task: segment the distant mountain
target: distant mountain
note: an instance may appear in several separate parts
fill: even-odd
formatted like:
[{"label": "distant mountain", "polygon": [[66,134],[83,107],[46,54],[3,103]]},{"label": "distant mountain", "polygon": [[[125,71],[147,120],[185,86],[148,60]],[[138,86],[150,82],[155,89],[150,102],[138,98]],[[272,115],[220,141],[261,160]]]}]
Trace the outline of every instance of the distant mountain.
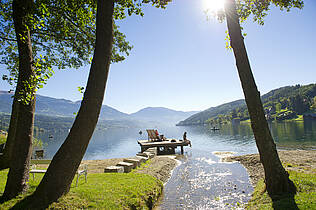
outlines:
[{"label": "distant mountain", "polygon": [[[100,120],[111,120],[112,123],[118,124],[123,121],[129,121],[130,125],[132,120],[136,125],[138,123],[135,121],[146,122],[151,122],[153,123],[158,122],[166,124],[174,124],[179,121],[182,120],[198,112],[189,112],[177,111],[161,107],[151,107],[145,108],[137,112],[130,115],[119,111],[106,105],[103,105],[101,111],[100,116]],[[40,95],[36,95],[36,115],[42,115],[55,117],[63,117],[64,119],[69,118],[74,118],[79,109],[81,101],[74,102],[69,100],[63,99],[58,99]],[[11,112],[11,106],[13,98],[12,99],[13,94],[6,91],[0,91],[0,112],[10,114]],[[39,119],[44,119],[43,117]],[[67,119],[68,123],[69,119]]]},{"label": "distant mountain", "polygon": [[[295,118],[298,114],[299,115],[316,112],[316,84],[311,84],[307,85],[299,85],[282,87],[271,91],[261,97],[264,109],[269,120],[282,120]],[[245,120],[249,119],[248,111],[244,100],[242,99],[220,105],[216,107],[212,107],[208,109],[198,113],[178,123],[177,125],[198,125],[212,123],[220,123],[224,121],[229,121],[234,118],[235,119]]]},{"label": "distant mountain", "polygon": [[183,112],[185,111],[178,111],[162,107],[147,107],[129,115],[134,119],[140,120],[143,121],[153,121],[162,122],[168,124],[174,124],[179,121],[185,119],[193,114],[197,113],[197,111]]},{"label": "distant mountain", "polygon": [[245,101],[243,99],[239,99],[241,100],[238,100],[220,105],[216,107],[212,107],[201,112],[195,114],[184,120],[179,122],[177,125],[181,126],[188,125],[196,125],[205,124],[205,122],[209,119],[213,117],[215,117],[221,114],[227,114],[237,107],[245,105]]},{"label": "distant mountain", "polygon": [[[52,116],[59,117],[74,117],[78,111],[80,106],[81,101],[74,102],[69,100],[52,98],[52,97],[37,95],[36,98],[36,114]],[[100,119],[109,120],[127,118],[129,117],[129,115],[119,111],[106,105],[103,105],[101,111],[100,115]],[[13,98],[12,99],[13,94],[6,91],[0,91],[0,112],[11,113],[11,106]]]}]

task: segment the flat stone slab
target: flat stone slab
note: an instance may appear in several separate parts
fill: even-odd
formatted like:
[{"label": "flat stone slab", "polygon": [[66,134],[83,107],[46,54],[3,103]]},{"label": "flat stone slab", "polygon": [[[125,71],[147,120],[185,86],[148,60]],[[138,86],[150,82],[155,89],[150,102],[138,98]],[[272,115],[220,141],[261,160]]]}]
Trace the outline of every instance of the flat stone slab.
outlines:
[{"label": "flat stone slab", "polygon": [[146,152],[141,153],[141,152],[137,154],[137,155],[149,158],[150,159],[154,157],[156,155],[154,153],[148,152],[144,151]]},{"label": "flat stone slab", "polygon": [[145,152],[144,152],[142,153],[138,153],[137,156],[141,156],[146,157],[150,159],[151,154],[150,156],[151,153]]},{"label": "flat stone slab", "polygon": [[134,166],[134,168],[139,167],[141,163],[139,159],[127,158],[129,159],[124,159],[123,162],[132,163]]},{"label": "flat stone slab", "polygon": [[136,157],[135,158],[140,160],[141,163],[145,163],[148,159],[148,157],[136,155]]},{"label": "flat stone slab", "polygon": [[109,166],[104,169],[104,173],[123,173],[124,171],[124,167],[122,166]]},{"label": "flat stone slab", "polygon": [[144,153],[149,155],[147,157],[151,159],[152,158],[156,155],[155,154],[151,152],[145,152]]},{"label": "flat stone slab", "polygon": [[119,166],[123,166],[124,168],[124,173],[128,173],[131,172],[131,171],[134,167],[135,166],[131,163],[124,162],[120,162],[116,165]]},{"label": "flat stone slab", "polygon": [[157,148],[150,148],[148,149],[144,152],[149,152],[155,154],[156,156],[157,152]]}]

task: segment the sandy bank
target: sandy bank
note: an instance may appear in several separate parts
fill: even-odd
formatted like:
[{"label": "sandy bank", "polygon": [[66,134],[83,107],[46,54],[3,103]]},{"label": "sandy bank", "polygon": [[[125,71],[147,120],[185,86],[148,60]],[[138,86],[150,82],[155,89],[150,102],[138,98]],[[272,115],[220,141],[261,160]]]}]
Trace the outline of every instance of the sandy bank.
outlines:
[{"label": "sandy bank", "polygon": [[[286,151],[278,151],[280,159],[286,170],[293,170],[300,171],[306,173],[312,173],[316,174],[316,150],[290,150]],[[224,158],[224,161],[237,161],[244,165],[248,172],[252,185],[255,186],[260,178],[264,178],[264,171],[258,154],[251,154],[247,155],[228,157]]]},{"label": "sandy bank", "polygon": [[[136,169],[135,173],[142,173],[151,175],[165,183],[170,177],[171,176],[171,172],[177,164],[177,161],[175,160],[176,156],[174,155],[172,156],[156,156],[150,160],[146,166],[142,168]],[[120,162],[126,158],[112,158],[114,159],[94,160],[85,160],[82,162],[88,166],[88,173],[103,173],[105,167],[115,165]]]}]

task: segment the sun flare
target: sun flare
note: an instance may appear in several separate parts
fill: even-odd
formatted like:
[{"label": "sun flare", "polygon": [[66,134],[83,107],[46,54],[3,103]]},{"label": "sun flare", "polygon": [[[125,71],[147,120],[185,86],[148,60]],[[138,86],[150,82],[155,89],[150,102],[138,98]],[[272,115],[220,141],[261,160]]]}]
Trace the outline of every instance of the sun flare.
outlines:
[{"label": "sun flare", "polygon": [[224,0],[203,0],[203,10],[205,10],[211,12],[217,12],[224,9]]}]

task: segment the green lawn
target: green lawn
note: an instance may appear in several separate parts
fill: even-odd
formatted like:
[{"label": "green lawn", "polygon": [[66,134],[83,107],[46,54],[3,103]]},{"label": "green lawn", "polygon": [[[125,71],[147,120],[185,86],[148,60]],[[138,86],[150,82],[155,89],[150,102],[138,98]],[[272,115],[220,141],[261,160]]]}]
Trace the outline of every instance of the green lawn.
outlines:
[{"label": "green lawn", "polygon": [[281,199],[273,203],[271,199],[266,192],[264,192],[265,187],[264,185],[264,181],[262,180],[259,181],[255,189],[253,196],[251,200],[247,205],[247,209],[260,209],[264,210],[269,209],[283,210],[298,209],[310,209],[308,210],[316,209],[316,177],[315,173],[307,174],[294,171],[289,171],[290,178],[295,184],[297,188],[297,192],[293,199],[291,196],[285,196]]},{"label": "green lawn", "polygon": [[[88,174],[88,181],[86,184],[83,176],[80,177],[78,187],[75,187],[76,176],[73,182],[70,192],[65,196],[61,198],[58,202],[52,204],[49,208],[56,209],[86,209],[90,208],[95,209],[148,209],[158,198],[161,193],[162,193],[163,183],[155,178],[146,174],[128,173],[121,174],[115,173],[101,173],[97,174]],[[30,188],[29,193],[33,192],[43,176],[42,174],[36,174],[34,182],[32,176],[30,178]],[[8,170],[0,171],[0,195],[3,193],[7,176]],[[7,209],[13,206],[18,201],[24,197],[20,196],[16,199],[11,200],[0,205],[0,209]]]},{"label": "green lawn", "polygon": [[2,144],[6,142],[6,135],[0,134],[0,144]]}]

